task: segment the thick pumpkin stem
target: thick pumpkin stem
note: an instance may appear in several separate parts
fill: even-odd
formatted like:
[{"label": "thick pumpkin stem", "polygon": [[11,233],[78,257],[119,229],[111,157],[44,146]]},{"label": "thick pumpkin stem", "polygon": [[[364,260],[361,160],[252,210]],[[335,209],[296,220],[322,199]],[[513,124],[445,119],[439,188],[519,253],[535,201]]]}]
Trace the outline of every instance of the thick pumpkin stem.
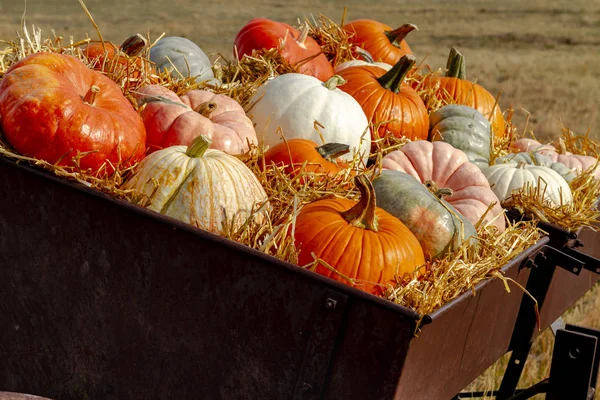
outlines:
[{"label": "thick pumpkin stem", "polygon": [[300,33],[300,35],[296,41],[297,41],[298,45],[304,49],[306,49],[306,45],[304,43],[308,35],[309,31],[309,27],[308,23],[305,23]]},{"label": "thick pumpkin stem", "polygon": [[211,113],[215,111],[217,108],[217,104],[214,102],[210,101],[206,101],[198,105],[194,110],[196,112],[207,118],[209,118]]},{"label": "thick pumpkin stem", "polygon": [[523,161],[519,161],[516,168],[521,169],[523,169],[527,164],[527,162]]},{"label": "thick pumpkin stem", "polygon": [[402,40],[404,40],[408,33],[412,32],[414,30],[418,30],[417,26],[412,24],[404,24],[398,28],[391,31],[384,32],[387,37],[390,41],[390,43],[396,47],[400,47]]},{"label": "thick pumpkin stem", "polygon": [[203,157],[205,153],[210,146],[212,142],[210,138],[204,135],[200,135],[195,138],[193,142],[187,147],[186,155],[191,158],[199,158]]},{"label": "thick pumpkin stem", "polygon": [[450,51],[449,56],[446,67],[447,71],[445,77],[452,77],[464,80],[466,77],[466,70],[464,57],[456,48],[452,47]]},{"label": "thick pumpkin stem", "polygon": [[441,199],[445,196],[451,196],[453,193],[452,189],[448,188],[439,188],[436,182],[435,182],[431,180],[426,180],[425,185],[429,190],[431,192],[438,198]]},{"label": "thick pumpkin stem", "polygon": [[355,52],[363,58],[363,60],[367,62],[367,63],[374,64],[375,62],[372,56],[368,51],[356,46],[355,48]]},{"label": "thick pumpkin stem", "polygon": [[148,42],[146,38],[137,32],[136,34],[128,38],[121,44],[120,48],[122,52],[131,57],[139,55],[148,44]]},{"label": "thick pumpkin stem", "polygon": [[83,98],[84,103],[88,104],[89,105],[94,105],[96,97],[96,95],[100,92],[100,88],[96,85],[92,85],[88,91]]},{"label": "thick pumpkin stem", "polygon": [[346,83],[346,80],[342,77],[338,75],[334,75],[325,82],[323,84],[327,89],[332,90]]},{"label": "thick pumpkin stem", "polygon": [[371,181],[364,175],[357,175],[354,179],[355,183],[359,190],[361,195],[359,202],[350,209],[344,212],[341,212],[342,217],[351,225],[361,228],[373,231],[378,231],[378,226],[376,214],[376,209],[375,192]]},{"label": "thick pumpkin stem", "polygon": [[416,62],[416,58],[412,55],[408,54],[402,57],[388,72],[379,78],[377,80],[382,87],[387,89],[395,93],[399,93],[402,83],[406,77],[406,76]]},{"label": "thick pumpkin stem", "polygon": [[350,146],[345,144],[337,143],[329,143],[315,148],[320,155],[325,159],[332,162],[335,162],[335,159],[350,152]]}]

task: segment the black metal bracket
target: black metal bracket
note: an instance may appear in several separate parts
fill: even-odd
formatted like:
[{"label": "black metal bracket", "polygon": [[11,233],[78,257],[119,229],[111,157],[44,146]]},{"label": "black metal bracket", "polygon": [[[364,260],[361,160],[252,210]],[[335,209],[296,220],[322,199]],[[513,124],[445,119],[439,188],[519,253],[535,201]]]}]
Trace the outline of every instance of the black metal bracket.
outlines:
[{"label": "black metal bracket", "polygon": [[562,251],[570,256],[579,260],[584,263],[583,268],[596,274],[600,274],[600,260],[594,257],[575,249],[578,247],[582,247],[584,245],[580,240],[576,239],[571,244],[564,247],[560,250]]}]

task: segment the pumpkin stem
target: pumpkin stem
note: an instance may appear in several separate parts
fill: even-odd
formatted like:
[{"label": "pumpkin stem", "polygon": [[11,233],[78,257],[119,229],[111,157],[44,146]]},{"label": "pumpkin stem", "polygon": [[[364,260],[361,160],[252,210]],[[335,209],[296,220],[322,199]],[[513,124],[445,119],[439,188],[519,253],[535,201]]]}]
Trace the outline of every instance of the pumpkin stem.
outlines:
[{"label": "pumpkin stem", "polygon": [[148,45],[148,41],[145,37],[138,33],[128,38],[121,44],[120,48],[122,52],[131,57],[139,55],[142,51]]},{"label": "pumpkin stem", "polygon": [[206,151],[210,146],[212,142],[210,138],[204,135],[198,135],[188,147],[186,151],[186,155],[191,158],[199,158],[203,157]]},{"label": "pumpkin stem", "polygon": [[367,63],[374,64],[375,62],[372,56],[368,51],[357,46],[355,48],[355,52],[360,56],[364,59],[363,60],[367,62]]},{"label": "pumpkin stem", "polygon": [[447,71],[445,77],[452,77],[464,80],[466,77],[466,70],[464,57],[456,48],[452,47],[450,51],[449,56],[446,67]]},{"label": "pumpkin stem", "polygon": [[519,161],[516,168],[521,169],[523,169],[527,164],[527,162],[523,161]]},{"label": "pumpkin stem", "polygon": [[300,33],[300,35],[296,41],[297,41],[298,45],[304,49],[306,49],[306,45],[304,43],[308,35],[309,31],[309,27],[308,23],[305,23]]},{"label": "pumpkin stem", "polygon": [[211,101],[207,101],[198,105],[194,110],[196,112],[207,118],[209,118],[210,114],[216,110],[217,109],[217,105],[215,102]]},{"label": "pumpkin stem", "polygon": [[100,88],[96,85],[92,85],[88,91],[83,98],[84,103],[88,104],[89,105],[94,105],[95,99],[96,99],[96,95],[100,92]]},{"label": "pumpkin stem", "polygon": [[398,93],[400,91],[401,85],[405,78],[408,73],[416,62],[416,58],[412,54],[407,54],[402,57],[389,71],[382,76],[376,79],[382,87],[394,92],[394,93]]},{"label": "pumpkin stem", "polygon": [[357,227],[374,231],[378,231],[378,226],[376,214],[375,215],[376,207],[375,194],[373,186],[370,180],[364,175],[357,175],[354,179],[355,184],[358,188],[360,192],[360,199],[358,203],[350,209],[341,213],[342,216],[349,224]]},{"label": "pumpkin stem", "polygon": [[445,196],[452,196],[453,192],[454,191],[450,188],[439,188],[436,182],[435,182],[431,180],[426,180],[425,185],[429,190],[431,192],[439,199],[441,199]]},{"label": "pumpkin stem", "polygon": [[335,162],[335,159],[350,152],[350,146],[345,144],[337,143],[328,143],[321,146],[315,148],[319,155],[328,161]]},{"label": "pumpkin stem", "polygon": [[404,40],[408,33],[412,32],[414,30],[418,30],[417,26],[412,24],[404,24],[398,28],[391,31],[386,31],[384,32],[387,37],[390,41],[390,43],[396,47],[401,47],[402,40]]},{"label": "pumpkin stem", "polygon": [[323,84],[327,89],[332,90],[346,83],[346,80],[342,77],[338,75],[334,75],[325,82]]}]

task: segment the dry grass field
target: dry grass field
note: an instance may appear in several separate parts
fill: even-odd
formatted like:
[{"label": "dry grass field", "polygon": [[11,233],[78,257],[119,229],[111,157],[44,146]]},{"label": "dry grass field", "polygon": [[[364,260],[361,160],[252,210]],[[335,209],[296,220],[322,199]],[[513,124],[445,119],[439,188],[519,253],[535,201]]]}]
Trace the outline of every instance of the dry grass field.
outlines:
[{"label": "dry grass field", "polygon": [[[560,134],[561,124],[577,133],[591,132],[592,137],[600,139],[600,77],[596,69],[600,62],[600,0],[521,0],[489,1],[462,0],[430,1],[381,0],[369,2],[350,0],[345,2],[329,0],[262,1],[214,0],[210,3],[186,0],[86,0],[87,5],[105,39],[118,43],[135,32],[150,33],[152,39],[162,34],[187,37],[197,43],[207,52],[232,58],[232,44],[236,33],[250,18],[261,16],[294,24],[300,18],[321,13],[340,22],[344,6],[348,7],[347,19],[369,18],[379,20],[395,27],[405,23],[417,24],[419,30],[410,34],[408,41],[417,57],[435,68],[443,67],[450,47],[456,46],[466,57],[468,77],[477,81],[494,94],[501,93],[500,104],[503,109],[511,107],[516,111],[513,120],[523,132],[526,118],[530,113],[529,129],[538,137],[547,138]],[[67,40],[71,35],[75,41],[89,36],[96,40],[97,34],[77,0],[27,0],[26,23],[42,29],[45,36],[51,36],[51,29]],[[600,328],[600,290],[596,287],[565,315],[566,321]],[[536,343],[535,356],[530,359],[522,385],[528,385],[547,376],[553,339],[547,331]],[[0,39],[9,40],[16,38],[25,2],[0,0]],[[472,385],[471,389],[490,389],[497,385],[506,360],[502,359]]]}]

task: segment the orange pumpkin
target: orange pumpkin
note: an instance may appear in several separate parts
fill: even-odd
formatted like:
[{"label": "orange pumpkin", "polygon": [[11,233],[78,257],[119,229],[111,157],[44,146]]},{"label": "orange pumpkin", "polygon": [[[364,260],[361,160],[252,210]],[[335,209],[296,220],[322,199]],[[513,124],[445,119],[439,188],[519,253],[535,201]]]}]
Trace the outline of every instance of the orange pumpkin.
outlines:
[{"label": "orange pumpkin", "polygon": [[365,50],[370,53],[374,61],[378,62],[382,62],[393,65],[397,63],[401,57],[407,54],[412,54],[410,47],[404,40],[408,33],[418,28],[412,24],[405,24],[396,29],[391,28],[387,25],[380,22],[368,19],[359,19],[348,23],[342,27],[350,36],[349,40],[353,44]]},{"label": "orange pumpkin", "polygon": [[405,55],[387,72],[381,68],[368,66],[357,66],[344,69],[338,73],[347,83],[338,87],[352,96],[358,101],[370,122],[375,126],[379,125],[378,133],[374,128],[372,132],[373,141],[388,134],[398,137],[406,137],[412,139],[428,139],[429,119],[427,110],[422,100],[413,88],[404,82],[405,77],[415,63],[415,57],[411,55]]},{"label": "orange pumpkin", "polygon": [[[422,82],[415,85],[418,89],[436,88],[435,97],[447,103],[463,105],[471,107],[477,110],[486,117],[490,121],[492,130],[495,136],[502,137],[506,135],[506,130],[504,118],[494,96],[488,91],[480,85],[472,82],[466,79],[464,56],[453,47],[448,58],[446,75],[442,77],[433,75],[427,75]],[[493,109],[493,115],[490,117]]]},{"label": "orange pumpkin", "polygon": [[381,285],[392,283],[395,277],[414,272],[425,263],[423,251],[416,237],[401,221],[377,206],[372,182],[364,175],[357,175],[355,182],[361,194],[360,202],[342,198],[318,200],[303,207],[296,219],[294,234],[295,243],[299,251],[299,265],[307,265],[314,261],[313,255],[329,264],[334,270],[318,263],[314,271],[320,274],[372,293],[381,291]]},{"label": "orange pumpkin", "polygon": [[122,93],[120,87],[104,75],[89,68],[75,57],[56,53],[41,52],[32,54],[16,63],[7,71],[0,84],[0,105],[1,125],[6,141],[22,154],[62,165],[74,165],[74,157],[79,153],[87,153],[79,160],[79,167],[97,172],[103,164],[109,162],[107,171],[112,171],[110,164],[115,165],[122,161],[125,166],[138,161],[143,157],[146,147],[146,133],[142,119]]},{"label": "orange pumpkin", "polygon": [[332,143],[319,146],[313,141],[306,139],[292,139],[285,142],[282,142],[268,149],[263,156],[265,166],[273,164],[277,166],[285,165],[284,173],[290,176],[295,176],[303,172],[319,173],[327,176],[336,176],[344,167],[343,162],[335,160],[336,158],[349,152],[349,146],[344,144]]}]

